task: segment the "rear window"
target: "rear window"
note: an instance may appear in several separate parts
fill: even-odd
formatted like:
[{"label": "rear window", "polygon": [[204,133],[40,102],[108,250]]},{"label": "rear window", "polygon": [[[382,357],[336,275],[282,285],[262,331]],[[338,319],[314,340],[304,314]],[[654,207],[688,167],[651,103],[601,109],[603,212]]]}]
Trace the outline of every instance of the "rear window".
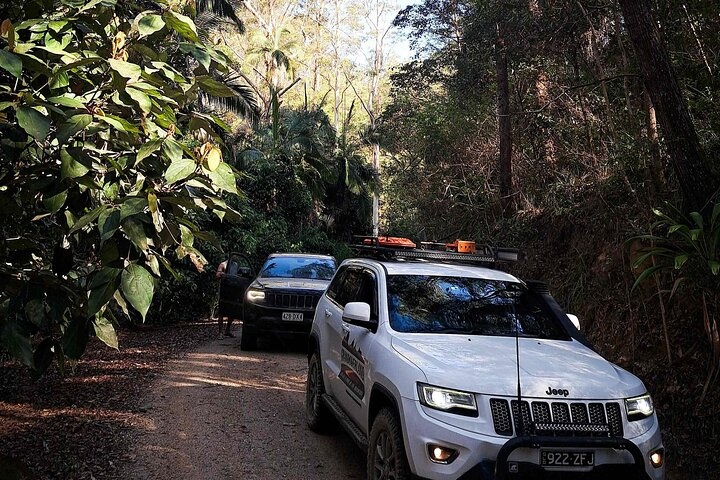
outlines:
[{"label": "rear window", "polygon": [[336,266],[335,262],[331,259],[300,257],[286,257],[272,257],[267,260],[262,269],[259,276],[266,278],[298,278],[309,279],[330,280],[335,272]]},{"label": "rear window", "polygon": [[541,304],[536,296],[519,283],[459,277],[401,275],[390,275],[388,279],[388,307],[391,329],[402,332],[427,333],[449,333],[497,336],[514,336],[517,332],[519,336],[552,339],[568,339],[566,332]]}]

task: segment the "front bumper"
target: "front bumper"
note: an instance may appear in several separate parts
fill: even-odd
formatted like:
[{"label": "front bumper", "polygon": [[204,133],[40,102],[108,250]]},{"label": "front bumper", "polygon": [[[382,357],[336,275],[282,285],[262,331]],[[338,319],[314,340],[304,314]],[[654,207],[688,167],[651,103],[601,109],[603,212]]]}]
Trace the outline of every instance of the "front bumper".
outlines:
[{"label": "front bumper", "polygon": [[[643,435],[632,439],[564,437],[521,437],[511,438],[474,433],[448,424],[426,414],[423,407],[416,400],[404,398],[402,402],[406,451],[412,472],[420,478],[449,480],[462,479],[485,480],[500,480],[574,478],[612,480],[664,480],[664,466],[656,468],[651,465],[648,454],[663,445],[657,423]],[[595,467],[584,471],[562,471],[545,469],[539,465],[540,448],[591,450],[595,452]],[[435,444],[458,450],[458,456],[452,463],[445,465],[431,462],[428,452],[428,444]]]},{"label": "front bumper", "polygon": [[[302,310],[290,308],[279,308],[267,307],[249,302],[245,302],[243,316],[243,329],[258,335],[271,336],[298,336],[309,335],[312,325],[314,314],[314,310]],[[303,313],[303,321],[288,321],[282,319],[282,313]]]}]

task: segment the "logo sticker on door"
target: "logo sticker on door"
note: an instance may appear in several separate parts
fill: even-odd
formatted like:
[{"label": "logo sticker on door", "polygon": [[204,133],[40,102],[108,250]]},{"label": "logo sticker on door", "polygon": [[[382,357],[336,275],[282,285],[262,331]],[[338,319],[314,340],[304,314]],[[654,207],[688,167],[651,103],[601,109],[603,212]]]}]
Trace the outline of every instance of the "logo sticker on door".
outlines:
[{"label": "logo sticker on door", "polygon": [[365,359],[355,342],[350,340],[350,332],[346,331],[343,337],[341,353],[341,367],[339,377],[342,382],[346,385],[351,393],[359,399],[364,398],[365,388],[364,380],[365,376]]}]

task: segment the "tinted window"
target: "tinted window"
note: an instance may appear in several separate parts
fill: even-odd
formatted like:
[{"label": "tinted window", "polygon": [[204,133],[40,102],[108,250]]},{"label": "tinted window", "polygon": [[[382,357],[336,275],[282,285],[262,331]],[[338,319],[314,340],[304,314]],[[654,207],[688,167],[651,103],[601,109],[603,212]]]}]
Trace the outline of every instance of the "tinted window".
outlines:
[{"label": "tinted window", "polygon": [[345,273],[338,286],[338,289],[334,299],[342,308],[349,302],[356,301],[357,295],[363,283],[362,270],[349,268]]},{"label": "tinted window", "polygon": [[535,296],[519,283],[457,277],[392,275],[388,277],[388,306],[391,326],[395,331],[426,333],[438,332],[498,336],[514,336],[517,330],[519,336],[555,339],[568,339],[567,335],[558,323],[539,303]]},{"label": "tinted window", "polygon": [[329,259],[314,258],[304,257],[284,257],[272,257],[267,260],[260,273],[260,277],[301,278],[310,279],[331,280],[336,268],[334,260]]},{"label": "tinted window", "polygon": [[363,270],[361,274],[362,281],[358,292],[352,301],[369,303],[371,309],[371,319],[377,319],[377,290],[375,276],[369,271]]},{"label": "tinted window", "polygon": [[338,269],[336,274],[328,287],[326,294],[328,298],[335,300],[341,287],[344,277],[347,271],[347,267],[342,267]]}]

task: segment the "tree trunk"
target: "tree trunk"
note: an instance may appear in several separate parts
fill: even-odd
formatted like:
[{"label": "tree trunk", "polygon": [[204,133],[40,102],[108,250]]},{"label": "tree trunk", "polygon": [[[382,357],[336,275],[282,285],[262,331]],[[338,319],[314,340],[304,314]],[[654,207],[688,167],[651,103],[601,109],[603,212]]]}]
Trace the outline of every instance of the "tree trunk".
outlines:
[{"label": "tree trunk", "polygon": [[[551,98],[549,94],[549,88],[550,82],[547,74],[541,62],[537,62],[538,71],[535,84],[537,96],[537,107],[539,110],[551,108]],[[552,132],[546,128],[542,128],[541,135],[545,137],[542,154],[545,164],[554,169],[556,165],[556,148]],[[543,11],[539,0],[529,0],[528,7],[536,22],[542,21]]]},{"label": "tree trunk", "polygon": [[499,152],[498,175],[501,200],[504,208],[508,207],[511,201],[512,189],[512,146],[509,89],[508,61],[503,28],[498,23],[497,28],[498,35],[496,49],[497,100],[497,110],[499,129]]},{"label": "tree trunk", "polygon": [[687,104],[680,87],[648,0],[619,0],[645,85],[654,106],[674,172],[678,180],[685,203],[685,210],[696,211],[703,210],[707,202],[718,190],[718,181],[711,173],[706,162]]}]

